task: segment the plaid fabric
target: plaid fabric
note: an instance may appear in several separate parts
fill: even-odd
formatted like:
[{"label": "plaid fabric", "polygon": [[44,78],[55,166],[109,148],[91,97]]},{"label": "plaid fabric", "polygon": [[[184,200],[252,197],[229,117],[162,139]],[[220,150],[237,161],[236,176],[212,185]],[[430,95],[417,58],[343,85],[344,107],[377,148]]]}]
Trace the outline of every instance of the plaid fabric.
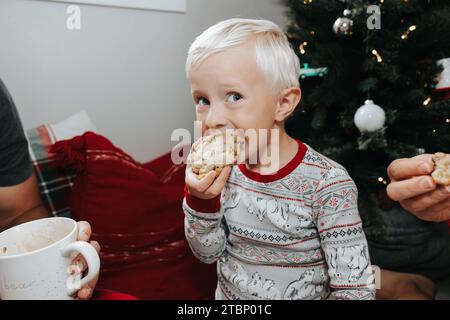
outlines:
[{"label": "plaid fabric", "polygon": [[54,216],[70,217],[69,201],[71,192],[73,187],[73,181],[75,177],[75,172],[67,169],[62,169],[54,167],[54,162],[49,151],[51,146],[56,142],[56,140],[50,126],[44,125],[26,131],[29,142],[31,158],[38,181],[41,194],[43,201]]}]

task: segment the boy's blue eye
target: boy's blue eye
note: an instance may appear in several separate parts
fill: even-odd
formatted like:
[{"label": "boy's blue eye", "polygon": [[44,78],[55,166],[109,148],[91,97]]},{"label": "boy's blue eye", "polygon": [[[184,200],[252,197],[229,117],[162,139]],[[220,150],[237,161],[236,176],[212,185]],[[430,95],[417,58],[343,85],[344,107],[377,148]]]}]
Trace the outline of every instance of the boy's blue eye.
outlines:
[{"label": "boy's blue eye", "polygon": [[228,95],[227,100],[229,102],[236,102],[242,99],[242,96],[240,94],[236,93],[231,93],[233,94]]},{"label": "boy's blue eye", "polygon": [[197,104],[202,106],[209,105],[209,102],[206,98],[202,97],[200,99],[199,97]]}]

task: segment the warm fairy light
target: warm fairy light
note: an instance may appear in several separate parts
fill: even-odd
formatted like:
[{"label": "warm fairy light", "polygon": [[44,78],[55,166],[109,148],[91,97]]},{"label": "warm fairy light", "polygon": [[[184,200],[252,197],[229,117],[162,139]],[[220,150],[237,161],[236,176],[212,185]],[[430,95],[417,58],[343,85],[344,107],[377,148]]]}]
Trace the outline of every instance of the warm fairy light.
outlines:
[{"label": "warm fairy light", "polygon": [[306,50],[305,52],[305,47],[306,47],[308,43],[305,41],[304,42],[300,44],[299,49],[301,54],[305,54]]},{"label": "warm fairy light", "polygon": [[380,4],[383,4],[384,2],[384,0],[380,0]]},{"label": "warm fairy light", "polygon": [[382,60],[381,55],[376,51],[378,50],[373,49],[372,52],[373,56],[374,54],[377,59],[378,64],[379,63],[383,61]]},{"label": "warm fairy light", "polygon": [[433,134],[437,132],[436,131],[438,130],[434,129],[432,131]]},{"label": "warm fairy light", "polygon": [[313,30],[311,31],[310,32],[311,35],[315,35],[315,31]]},{"label": "warm fairy light", "polygon": [[401,39],[405,40],[406,39],[409,37],[410,32],[415,31],[417,27],[415,26],[417,25],[411,25],[408,29],[407,31],[402,34]]},{"label": "warm fairy light", "polygon": [[383,182],[384,179],[381,177],[379,177],[378,180],[379,182]]},{"label": "warm fairy light", "polygon": [[304,0],[304,2],[303,0],[304,4],[309,4],[313,2],[313,0]]},{"label": "warm fairy light", "polygon": [[383,185],[387,185],[387,181],[382,177],[379,177],[378,180],[379,182],[385,184]]},{"label": "warm fairy light", "polygon": [[446,121],[446,123],[450,123],[450,119],[447,118]]},{"label": "warm fairy light", "polygon": [[425,106],[428,106],[431,100],[431,97],[427,97],[423,102],[424,107]]}]

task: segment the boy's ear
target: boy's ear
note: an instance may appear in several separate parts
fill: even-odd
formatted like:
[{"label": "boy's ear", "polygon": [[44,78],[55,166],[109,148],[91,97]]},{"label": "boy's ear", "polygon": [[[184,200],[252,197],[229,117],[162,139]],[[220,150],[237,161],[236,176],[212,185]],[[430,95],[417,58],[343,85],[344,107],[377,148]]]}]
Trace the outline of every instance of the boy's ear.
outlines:
[{"label": "boy's ear", "polygon": [[299,103],[301,98],[301,89],[298,87],[293,87],[283,90],[281,93],[278,100],[278,105],[275,116],[275,121],[284,121],[288,116],[292,114],[296,107]]}]

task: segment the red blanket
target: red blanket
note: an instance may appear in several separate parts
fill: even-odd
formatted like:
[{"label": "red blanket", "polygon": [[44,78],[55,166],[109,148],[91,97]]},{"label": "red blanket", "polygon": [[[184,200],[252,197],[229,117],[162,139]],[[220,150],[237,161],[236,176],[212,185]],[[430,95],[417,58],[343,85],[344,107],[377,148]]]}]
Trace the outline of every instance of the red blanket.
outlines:
[{"label": "red blanket", "polygon": [[131,294],[142,299],[213,299],[216,282],[215,265],[207,265],[200,262],[193,256],[184,235],[182,204],[184,180],[184,165],[173,165],[169,153],[145,165],[139,163],[102,136],[89,132],[82,136],[56,143],[51,150],[55,155],[58,166],[75,168],[77,172],[71,197],[70,206],[73,219],[90,221],[94,233],[92,238],[102,245],[101,259],[102,263],[99,286],[105,288]]}]

